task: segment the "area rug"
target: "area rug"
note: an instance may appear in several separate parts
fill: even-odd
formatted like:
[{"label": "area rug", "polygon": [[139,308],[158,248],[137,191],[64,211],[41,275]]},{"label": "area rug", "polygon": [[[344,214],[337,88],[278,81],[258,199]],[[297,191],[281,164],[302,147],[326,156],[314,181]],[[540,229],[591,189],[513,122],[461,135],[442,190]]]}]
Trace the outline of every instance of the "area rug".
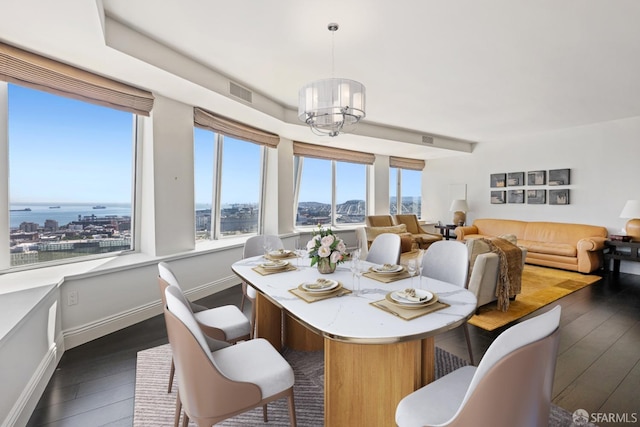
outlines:
[{"label": "area rug", "polygon": [[470,319],[468,323],[486,330],[491,331],[508,324],[540,308],[569,294],[601,280],[600,276],[592,275],[526,264],[523,271],[521,292],[514,301],[510,302],[508,311],[504,312],[497,309],[497,301],[480,307],[479,312]]},{"label": "area rug", "polygon": [[[138,352],[135,392],[134,417],[133,427],[150,427],[173,426],[177,386],[174,382],[173,393],[167,393],[168,378],[171,361],[171,347],[167,344]],[[323,352],[300,352],[285,349],[283,354],[295,371],[294,394],[298,427],[322,426],[324,422],[323,402],[324,363]],[[269,423],[263,423],[261,407],[229,419],[216,425],[225,426],[289,426],[288,410],[286,399],[281,399],[268,405]],[[436,347],[436,379],[462,366],[468,365],[466,361],[437,347]],[[553,404],[549,420],[549,426],[554,427],[572,426],[572,414]],[[195,423],[190,422],[189,427],[195,427]]]}]

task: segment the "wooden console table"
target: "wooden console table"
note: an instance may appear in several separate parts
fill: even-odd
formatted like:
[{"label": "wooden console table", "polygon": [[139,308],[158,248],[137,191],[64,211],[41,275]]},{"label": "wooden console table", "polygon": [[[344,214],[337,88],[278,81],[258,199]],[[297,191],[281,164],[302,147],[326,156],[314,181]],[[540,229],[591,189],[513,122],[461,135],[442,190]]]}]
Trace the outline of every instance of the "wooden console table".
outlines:
[{"label": "wooden console table", "polygon": [[457,225],[451,224],[448,224],[444,225],[434,225],[435,228],[440,230],[440,232],[444,238],[445,240],[449,240],[451,238],[456,238],[455,233],[454,234],[450,233],[457,227]]},{"label": "wooden console table", "polygon": [[618,274],[620,270],[620,261],[622,260],[634,262],[640,262],[640,242],[627,242],[616,240],[605,240],[604,257],[604,266],[605,270],[610,271],[610,262],[613,261],[613,271]]}]

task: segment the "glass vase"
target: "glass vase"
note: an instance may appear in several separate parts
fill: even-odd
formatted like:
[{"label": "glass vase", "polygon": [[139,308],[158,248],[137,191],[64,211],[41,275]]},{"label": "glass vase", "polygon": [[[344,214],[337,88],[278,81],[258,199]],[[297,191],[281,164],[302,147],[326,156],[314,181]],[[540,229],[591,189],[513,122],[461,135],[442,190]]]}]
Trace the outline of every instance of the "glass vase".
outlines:
[{"label": "glass vase", "polygon": [[331,263],[329,258],[325,258],[320,258],[317,263],[317,268],[320,274],[327,274],[332,273],[334,272],[336,268],[336,264],[335,263]]}]

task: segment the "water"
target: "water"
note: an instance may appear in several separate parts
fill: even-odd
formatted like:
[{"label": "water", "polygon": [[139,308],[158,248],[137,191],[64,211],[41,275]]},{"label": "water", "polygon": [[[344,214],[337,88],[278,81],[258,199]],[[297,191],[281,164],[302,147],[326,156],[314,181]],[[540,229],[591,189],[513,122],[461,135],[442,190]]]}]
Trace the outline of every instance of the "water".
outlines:
[{"label": "water", "polygon": [[[22,222],[32,222],[44,226],[45,221],[51,219],[59,222],[59,226],[64,226],[73,221],[78,220],[78,215],[85,216],[96,215],[97,217],[112,216],[131,216],[131,205],[128,203],[102,203],[98,204],[80,203],[49,203],[45,204],[41,203],[31,203],[27,204],[10,204],[10,228],[18,228]],[[105,209],[93,209],[93,206],[105,206]],[[30,208],[32,211],[24,211],[25,208]]]}]

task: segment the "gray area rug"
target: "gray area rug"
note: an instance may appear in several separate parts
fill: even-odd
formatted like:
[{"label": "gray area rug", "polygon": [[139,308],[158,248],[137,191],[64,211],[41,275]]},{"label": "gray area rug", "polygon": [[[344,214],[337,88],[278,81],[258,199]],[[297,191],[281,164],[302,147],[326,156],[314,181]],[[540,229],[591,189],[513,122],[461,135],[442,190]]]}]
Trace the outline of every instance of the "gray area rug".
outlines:
[{"label": "gray area rug", "polygon": [[[137,359],[134,418],[134,427],[165,426],[173,426],[177,385],[177,380],[171,394],[167,393],[168,380],[171,361],[171,347],[167,344],[139,352]],[[294,369],[295,375],[294,394],[298,426],[322,426],[324,417],[323,408],[323,384],[324,367],[323,352],[300,352],[285,349],[284,355]],[[286,398],[268,405],[269,423],[264,423],[262,419],[262,408],[257,408],[217,424],[223,426],[289,426]],[[436,347],[436,379],[460,367],[467,365],[467,361]],[[572,426],[572,414],[553,404],[548,425],[553,427]],[[190,427],[196,424],[190,423]]]}]

